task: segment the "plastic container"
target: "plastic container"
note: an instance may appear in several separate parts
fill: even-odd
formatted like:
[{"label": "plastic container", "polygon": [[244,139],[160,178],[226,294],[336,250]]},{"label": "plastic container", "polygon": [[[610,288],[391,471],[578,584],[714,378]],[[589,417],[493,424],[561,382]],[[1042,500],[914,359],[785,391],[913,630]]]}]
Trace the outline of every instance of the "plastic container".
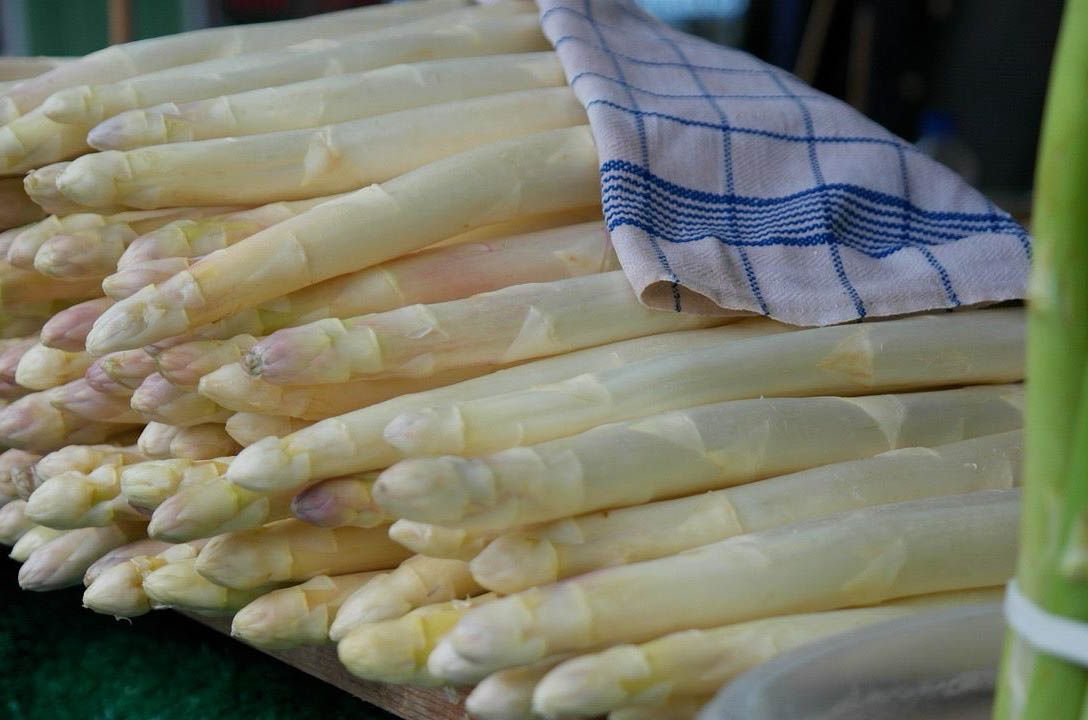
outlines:
[{"label": "plastic container", "polygon": [[725,687],[699,714],[699,720],[989,720],[1005,627],[999,603],[993,603],[938,610],[862,628],[814,643],[785,654],[745,674]]}]

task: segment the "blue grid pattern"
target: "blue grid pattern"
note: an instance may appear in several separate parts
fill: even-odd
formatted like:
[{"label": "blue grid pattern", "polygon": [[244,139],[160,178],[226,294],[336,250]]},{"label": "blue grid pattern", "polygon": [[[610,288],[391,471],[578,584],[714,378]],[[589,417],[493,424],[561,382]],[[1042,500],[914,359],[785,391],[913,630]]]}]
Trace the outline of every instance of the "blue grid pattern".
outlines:
[{"label": "blue grid pattern", "polygon": [[572,87],[586,107],[601,157],[602,200],[605,216],[625,270],[647,302],[677,310],[707,310],[706,300],[728,311],[755,312],[799,324],[811,325],[1022,297],[1031,245],[1023,228],[951,172],[837,100],[817,92],[789,74],[744,53],[688,36],[652,19],[627,0],[539,0],[543,29],[556,47]]}]

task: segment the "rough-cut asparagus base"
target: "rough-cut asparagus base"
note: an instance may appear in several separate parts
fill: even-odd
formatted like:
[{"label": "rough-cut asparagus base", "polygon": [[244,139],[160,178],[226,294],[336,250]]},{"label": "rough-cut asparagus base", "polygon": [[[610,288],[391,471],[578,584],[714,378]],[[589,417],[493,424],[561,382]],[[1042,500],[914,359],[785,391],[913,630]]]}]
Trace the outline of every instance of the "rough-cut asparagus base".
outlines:
[{"label": "rough-cut asparagus base", "polygon": [[84,574],[91,564],[111,550],[144,536],[144,525],[137,523],[69,530],[34,551],[19,570],[18,583],[24,590],[47,591],[80,584]]},{"label": "rough-cut asparagus base", "polygon": [[374,489],[375,501],[394,516],[425,522],[481,528],[504,528],[551,520],[745,483],[771,476],[872,455],[903,447],[929,447],[1021,428],[1022,386],[998,385],[932,392],[860,397],[764,398],[718,403],[595,428],[581,434],[472,459],[452,457],[404,460],[382,474]]},{"label": "rough-cut asparagus base", "polygon": [[323,527],[336,527],[348,525],[363,527],[372,527],[382,524],[388,524],[394,520],[373,501],[371,490],[378,473],[368,472],[324,481],[296,495],[291,504],[292,513],[300,520]]},{"label": "rough-cut asparagus base", "polygon": [[230,458],[202,461],[195,461],[187,459],[169,458],[138,463],[124,468],[121,473],[121,492],[131,505],[150,513],[163,502],[177,491],[179,487],[200,484],[224,473]]},{"label": "rough-cut asparagus base", "polygon": [[[0,182],[0,230],[4,230],[19,227],[41,219],[44,214],[43,210],[32,201],[25,192],[20,178],[2,178]],[[553,62],[558,63],[553,58]]]},{"label": "rough-cut asparagus base", "polygon": [[321,205],[208,257],[159,286],[151,286],[114,305],[97,321],[88,338],[88,350],[93,354],[143,346],[219,319],[319,281],[376,264],[446,239],[453,229],[465,230],[526,215],[583,207],[599,196],[598,159],[588,127],[581,126],[488,145],[426,165],[381,185],[375,185]]},{"label": "rough-cut asparagus base", "polygon": [[220,476],[212,476],[197,480],[183,476],[184,485],[155,508],[148,531],[152,537],[179,542],[259,527],[267,523],[291,517],[290,505],[294,495],[290,491],[273,494],[259,493],[239,487]]},{"label": "rough-cut asparagus base", "polygon": [[155,555],[136,556],[106,570],[88,587],[83,596],[84,606],[98,613],[130,618],[145,614],[151,610],[150,600],[143,588],[143,580],[152,572],[171,562],[193,560],[204,544],[199,542],[170,546]]},{"label": "rough-cut asparagus base", "polygon": [[99,298],[84,302],[61,311],[49,319],[41,329],[40,342],[47,347],[70,352],[76,352],[84,349],[86,337],[94,322],[114,301],[109,298]]},{"label": "rough-cut asparagus base", "polygon": [[25,516],[26,500],[18,499],[9,502],[0,507],[0,544],[11,546],[15,544],[22,536],[35,527],[35,523]]},{"label": "rough-cut asparagus base", "polygon": [[589,372],[561,383],[469,401],[451,402],[403,414],[386,427],[385,439],[407,455],[459,454],[472,455],[564,437],[607,423],[708,403],[765,396],[846,395],[980,383],[1014,382],[1023,379],[1024,310],[1014,308],[924,316],[879,322],[819,328],[735,343],[728,347],[679,352],[612,370]]},{"label": "rough-cut asparagus base", "polygon": [[225,425],[225,430],[229,436],[243,448],[269,436],[283,437],[306,427],[313,423],[295,418],[278,415],[271,415],[247,412],[237,412],[228,419]]},{"label": "rough-cut asparagus base", "polygon": [[396,570],[379,576],[347,598],[327,634],[334,642],[343,639],[347,633],[359,625],[398,618],[419,607],[480,594],[484,591],[473,579],[466,562],[431,558],[417,555],[405,560]]},{"label": "rough-cut asparagus base", "polygon": [[426,164],[484,144],[586,123],[585,110],[569,88],[559,87],[520,91],[451,102],[316,128],[95,153],[73,161],[57,179],[58,186],[76,201],[146,208],[217,204],[226,196],[239,203],[257,205],[274,201],[303,199],[356,190],[376,182],[382,182]]},{"label": "rough-cut asparagus base", "polygon": [[350,73],[179,104],[171,102],[149,108],[121,113],[98,124],[88,135],[88,142],[97,149],[130,150],[142,146],[251,135],[327,125],[429,105],[520,90],[566,85],[565,77],[553,51],[482,57],[473,57],[395,65],[366,72]]},{"label": "rough-cut asparagus base", "polygon": [[470,609],[483,606],[494,600],[494,596],[489,594],[466,599],[454,600],[418,608],[399,618],[361,625],[346,635],[337,645],[338,658],[352,674],[365,679],[389,683],[434,686],[447,684],[429,673],[426,666],[426,658],[441,638],[447,634]]},{"label": "rough-cut asparagus base", "polygon": [[28,530],[24,532],[14,544],[9,555],[12,560],[22,563],[26,561],[34,551],[64,534],[66,531],[36,525],[32,525]]},{"label": "rough-cut asparagus base", "polygon": [[120,492],[120,467],[107,465],[96,469],[88,474],[72,471],[65,472],[50,478],[35,490],[28,501],[26,512],[28,517],[40,524],[61,529],[73,529],[83,527],[104,527],[120,520],[133,521],[145,519],[142,514],[130,506]]},{"label": "rough-cut asparagus base", "polygon": [[[1000,490],[886,505],[732,538],[668,557],[612,568],[512,595],[467,615],[450,634],[445,654],[461,658],[483,673],[535,661],[554,654],[621,642],[638,642],[683,629],[704,628],[789,613],[808,612],[875,603],[899,597],[1003,584],[1011,576],[1015,560],[1019,490]],[[442,655],[436,653],[428,666],[434,675],[447,676]]]},{"label": "rough-cut asparagus base", "polygon": [[230,616],[271,589],[264,587],[242,590],[223,587],[211,582],[198,573],[195,559],[187,559],[168,563],[143,577],[143,588],[149,599],[151,607],[155,609],[172,608],[209,616]]},{"label": "rough-cut asparagus base", "polygon": [[353,593],[380,574],[378,571],[331,576],[323,575],[315,577],[299,585],[270,592],[258,598],[240,610],[233,618],[230,634],[250,644],[267,649],[283,649],[305,645],[321,645],[329,642],[329,628],[345,600]]},{"label": "rough-cut asparagus base", "polygon": [[452,528],[400,519],[390,525],[390,537],[415,553],[431,557],[469,561],[473,558],[498,536],[502,534],[503,530],[481,531]]},{"label": "rough-cut asparagus base", "polygon": [[533,693],[540,680],[558,665],[568,659],[569,655],[562,655],[555,658],[551,658],[529,665],[502,670],[491,674],[479,682],[465,700],[465,707],[472,717],[482,720],[521,720],[534,717],[532,710]]},{"label": "rough-cut asparagus base", "polygon": [[15,379],[17,384],[32,390],[44,390],[81,378],[93,359],[85,352],[69,352],[48,347],[38,343],[23,354],[16,369]]},{"label": "rough-cut asparagus base", "polygon": [[467,4],[467,0],[423,0],[418,2],[386,7],[349,10],[296,21],[207,29],[111,46],[44,73],[9,90],[0,99],[0,122],[8,122],[38,106],[51,94],[61,89],[88,83],[114,82],[137,75],[218,58],[283,47],[316,38],[336,36],[373,30],[452,10]]},{"label": "rough-cut asparagus base", "polygon": [[210,423],[183,428],[172,439],[170,445],[170,453],[173,457],[194,460],[206,460],[233,455],[242,448],[227,433],[222,424]]},{"label": "rough-cut asparagus base", "polygon": [[137,444],[141,452],[151,459],[168,459],[170,455],[170,444],[175,436],[182,430],[178,427],[156,422],[149,422],[140,434]]},{"label": "rough-cut asparagus base", "polygon": [[300,582],[322,574],[342,574],[390,568],[409,556],[408,552],[388,538],[385,527],[367,529],[348,527],[331,529],[314,527],[293,519],[287,519],[258,528],[219,536],[210,540],[198,558],[197,567],[202,575],[218,584],[237,589],[248,589],[274,582]]},{"label": "rough-cut asparagus base", "polygon": [[618,367],[647,358],[696,348],[715,347],[755,336],[786,331],[786,326],[766,320],[753,320],[713,329],[663,334],[621,342],[536,361],[443,388],[395,398],[371,407],[326,420],[281,439],[267,438],[242,450],[231,471],[230,480],[253,489],[299,487],[320,479],[387,467],[403,457],[382,438],[383,429],[400,413],[450,399],[464,400],[483,397],[565,379],[593,370]]},{"label": "rough-cut asparagus base", "polygon": [[83,586],[90,586],[105,572],[111,568],[138,557],[156,555],[170,548],[171,544],[151,539],[142,539],[119,547],[105,554],[89,567],[83,577]]},{"label": "rough-cut asparagus base", "polygon": [[595,717],[624,706],[663,707],[679,696],[712,694],[742,673],[786,651],[819,639],[868,625],[914,614],[938,607],[1000,601],[1001,593],[996,587],[921,596],[870,607],[775,617],[705,630],[682,631],[639,645],[620,645],[601,652],[571,659],[550,672],[538,684],[532,698],[532,709],[547,717]]},{"label": "rough-cut asparagus base", "polygon": [[726,320],[717,316],[700,316],[652,310],[640,304],[622,270],[542,283],[525,284],[438,304],[414,305],[383,313],[341,320],[331,318],[274,333],[252,347],[242,364],[253,374],[277,384],[334,383],[369,377],[398,376],[424,376],[468,366],[507,364],[646,335],[720,325]]}]

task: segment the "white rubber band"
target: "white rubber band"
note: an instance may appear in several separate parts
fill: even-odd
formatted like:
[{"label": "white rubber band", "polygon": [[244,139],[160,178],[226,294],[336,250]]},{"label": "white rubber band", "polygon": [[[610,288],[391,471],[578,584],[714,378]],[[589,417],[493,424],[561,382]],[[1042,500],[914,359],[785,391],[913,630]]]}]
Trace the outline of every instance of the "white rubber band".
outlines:
[{"label": "white rubber band", "polygon": [[1004,615],[1009,626],[1025,641],[1037,649],[1084,667],[1088,667],[1088,623],[1081,622],[1049,613],[1041,608],[1020,592],[1015,580],[1008,584],[1004,604]]}]

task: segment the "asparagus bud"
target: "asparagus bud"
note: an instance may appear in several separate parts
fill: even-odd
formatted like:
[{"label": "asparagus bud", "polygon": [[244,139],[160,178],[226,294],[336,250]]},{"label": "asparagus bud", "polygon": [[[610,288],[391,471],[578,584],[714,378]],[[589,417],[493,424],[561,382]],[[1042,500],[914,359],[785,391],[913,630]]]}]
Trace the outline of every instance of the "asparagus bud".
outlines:
[{"label": "asparagus bud", "polygon": [[493,673],[480,681],[465,700],[465,708],[472,716],[481,720],[518,720],[535,717],[532,708],[533,693],[540,680],[555,667],[571,656],[561,655],[529,665],[507,669]]},{"label": "asparagus bud", "polygon": [[9,555],[11,559],[21,563],[26,561],[34,551],[64,534],[65,531],[32,524],[30,528],[15,542]]},{"label": "asparagus bud", "polygon": [[223,425],[215,423],[205,424],[182,428],[172,439],[170,443],[170,453],[173,457],[196,460],[203,460],[232,455],[242,448],[226,433]]},{"label": "asparagus bud", "polygon": [[269,587],[238,590],[220,586],[209,581],[196,571],[195,560],[187,559],[168,563],[146,575],[143,580],[143,588],[153,608],[174,608],[209,616],[230,616],[269,591]]},{"label": "asparagus bud", "polygon": [[108,551],[144,536],[144,524],[120,524],[104,527],[84,528],[68,531],[34,551],[23,565],[19,573],[19,584],[24,590],[47,591],[79,584],[90,565]]},{"label": "asparagus bud", "polygon": [[131,399],[131,408],[150,420],[183,427],[209,423],[224,423],[230,416],[230,412],[193,390],[174,385],[157,373],[153,373],[146,378],[135,391]]},{"label": "asparagus bud", "polygon": [[300,520],[323,527],[335,527],[347,525],[370,527],[391,522],[389,515],[379,508],[372,498],[371,489],[376,478],[375,472],[327,480],[301,492],[292,501],[292,512]]},{"label": "asparagus bud", "polygon": [[114,302],[109,298],[98,298],[80,303],[61,311],[49,319],[42,327],[40,341],[45,346],[69,352],[78,352],[83,350],[86,338],[94,321]]},{"label": "asparagus bud", "polygon": [[188,482],[173,495],[165,499],[156,507],[149,526],[149,534],[153,537],[174,541],[184,541],[259,527],[267,523],[290,517],[291,493],[267,494],[253,492],[229,482],[220,475],[195,482]]},{"label": "asparagus bud", "polygon": [[265,437],[282,437],[309,426],[311,423],[291,417],[276,415],[269,415],[246,412],[237,412],[228,419],[225,425],[226,432],[242,447],[250,445]]},{"label": "asparagus bud", "polygon": [[93,563],[87,570],[83,578],[83,583],[86,588],[92,585],[103,573],[112,568],[135,558],[158,554],[170,548],[170,544],[150,539],[141,539],[110,551]]},{"label": "asparagus bud", "polygon": [[22,536],[35,527],[35,523],[26,516],[26,500],[11,500],[0,508],[0,544],[11,546],[15,544]]},{"label": "asparagus bud", "polygon": [[499,530],[471,530],[452,528],[400,519],[390,525],[390,537],[405,547],[421,555],[438,558],[455,559],[467,561],[472,559],[503,531]]},{"label": "asparagus bud", "polygon": [[170,445],[174,437],[181,431],[179,427],[156,422],[149,422],[141,433],[137,444],[141,452],[149,458],[154,459],[168,459],[170,455]]}]

